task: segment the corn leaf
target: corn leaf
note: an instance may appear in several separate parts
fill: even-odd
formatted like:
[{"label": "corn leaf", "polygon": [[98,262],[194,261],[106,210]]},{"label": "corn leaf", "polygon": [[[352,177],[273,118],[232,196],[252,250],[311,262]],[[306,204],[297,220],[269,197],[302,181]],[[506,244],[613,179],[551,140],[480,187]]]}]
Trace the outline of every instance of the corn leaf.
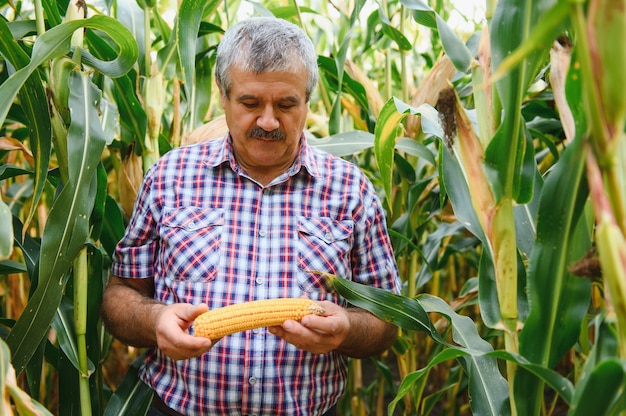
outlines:
[{"label": "corn leaf", "polygon": [[26,233],[23,233],[23,225],[17,217],[13,217],[12,225],[14,234],[14,241],[17,247],[19,247],[22,253],[28,275],[31,279],[36,275],[35,271],[40,251],[40,242]]},{"label": "corn leaf", "polygon": [[380,171],[387,202],[391,205],[392,195],[392,183],[394,155],[398,133],[398,125],[409,115],[421,115],[426,122],[431,128],[433,132],[442,135],[440,130],[433,127],[439,125],[436,111],[429,105],[423,104],[416,108],[410,106],[395,98],[392,98],[385,103],[379,115],[375,130],[375,140],[374,144],[376,160]]},{"label": "corn leaf", "polygon": [[182,75],[184,90],[189,104],[188,108],[191,131],[202,120],[195,120],[200,116],[193,113],[195,108],[196,94],[195,82],[196,50],[197,40],[201,21],[206,11],[214,10],[220,2],[219,0],[183,0],[180,5],[178,12],[178,19],[174,28],[175,35],[173,40],[177,46],[180,68]]},{"label": "corn leaf", "polygon": [[499,350],[487,354],[491,357],[513,362],[518,366],[530,373],[550,387],[561,397],[565,404],[570,405],[574,402],[575,387],[567,377],[560,374],[556,371],[548,368],[542,365],[532,363],[525,359],[523,356],[505,351]]},{"label": "corn leaf", "polygon": [[382,29],[384,34],[396,44],[400,50],[405,51],[411,50],[413,47],[412,43],[402,34],[402,32],[395,28],[389,19],[381,5],[378,11],[378,15],[382,24]]},{"label": "corn leaf", "polygon": [[0,261],[4,260],[9,258],[12,252],[13,246],[13,240],[12,217],[11,213],[8,206],[0,199],[0,221],[2,224],[6,224],[9,226],[3,226],[0,230]]},{"label": "corn leaf", "polygon": [[[74,367],[78,370],[80,369],[78,354],[78,349],[76,333],[73,320],[74,316],[73,304],[69,298],[63,298],[52,321],[52,327],[55,331],[58,338],[59,346]],[[90,359],[88,362],[88,369],[90,375],[95,371],[95,365]]]},{"label": "corn leaf", "polygon": [[[137,87],[134,81],[137,77],[135,70],[131,69],[127,74],[120,77],[116,77],[112,81],[115,88],[112,88],[112,93],[115,99],[115,103],[119,112],[120,134],[122,142],[128,144],[134,141],[143,146],[147,128],[147,117],[143,106],[137,97]],[[112,47],[103,39],[92,32],[88,32],[86,38],[91,50],[94,55],[101,59],[112,59],[116,53]]]},{"label": "corn leaf", "polygon": [[620,360],[612,359],[604,361],[599,364],[577,384],[574,401],[572,406],[568,415],[573,416],[583,416],[595,414],[600,415],[605,415],[612,414],[611,409],[623,394],[623,385],[625,377],[625,369],[626,363]]},{"label": "corn leaf", "polygon": [[[326,276],[335,290],[351,304],[369,311],[383,320],[394,323],[403,329],[425,331],[437,342],[451,350],[440,355],[439,359],[459,358],[470,378],[470,395],[472,399],[472,409],[475,414],[496,415],[509,414],[508,384],[499,371],[496,360],[485,355],[493,350],[490,344],[480,337],[472,320],[455,312],[441,299],[428,295],[422,295],[415,299],[393,294],[387,291],[333,276]],[[428,315],[432,311],[445,316],[451,323],[454,344],[445,341],[432,325]]]},{"label": "corn leaf", "polygon": [[[441,146],[440,176],[458,221],[482,242],[484,249],[481,254],[479,266],[480,286],[479,296],[482,318],[489,327],[497,327],[502,320],[497,290],[494,260],[492,246],[480,224],[476,211],[473,207],[468,181],[477,179],[475,177],[469,178],[454,153],[445,146]],[[515,218],[516,240],[518,248],[523,248],[523,254],[529,254],[534,241],[535,233],[534,227],[536,211],[535,202],[529,206],[517,206]],[[517,303],[518,317],[522,322],[528,314],[528,301],[526,295],[526,270],[524,264],[525,258],[518,254],[517,259],[517,290],[518,296]],[[536,185],[539,191],[541,182],[539,177]]]},{"label": "corn leaf", "polygon": [[402,0],[400,1],[407,9],[414,10],[414,20],[418,23],[438,30],[444,50],[456,68],[461,72],[465,72],[469,69],[473,59],[471,52],[465,44],[454,31],[441,17],[438,13],[424,2],[420,0]]},{"label": "corn leaf", "polygon": [[[505,75],[496,81],[496,88],[504,110],[502,121],[486,151],[486,162],[493,168],[492,183],[497,199],[509,197],[520,203],[526,203],[532,199],[534,173],[534,148],[530,137],[525,135],[520,109],[527,90],[537,74],[549,50],[543,45],[551,45],[554,39],[553,32],[547,32],[544,38],[535,40],[537,45],[520,62]],[[522,0],[501,0],[497,4],[491,23],[490,30],[493,72],[498,70],[500,64],[510,53],[518,48],[530,34],[533,27],[543,27],[545,14],[557,2],[553,0],[542,0],[530,2]]]},{"label": "corn leaf", "polygon": [[352,78],[349,74],[342,72],[341,77],[341,86],[338,85],[339,81],[339,71],[341,67],[338,68],[337,62],[329,57],[322,56],[318,56],[318,66],[321,74],[323,74],[326,80],[332,83],[332,88],[337,92],[342,91],[351,96],[361,108],[368,112],[370,111],[366,90],[362,84]]},{"label": "corn leaf", "polygon": [[[496,360],[488,355],[470,354],[459,357],[459,361],[464,368],[469,377],[469,392],[473,414],[482,414],[501,415],[510,413],[510,404],[508,398],[508,384],[500,372]],[[450,322],[452,329],[452,338],[455,343],[465,348],[478,351],[491,352],[492,348],[488,342],[481,338],[471,318],[457,314],[448,304],[438,297],[427,295],[419,295],[418,301],[428,313],[436,312],[445,316]]]},{"label": "corn leaf", "polygon": [[[566,269],[569,262],[581,257],[588,247],[582,247],[576,243],[590,241],[589,236],[575,234],[588,232],[588,226],[581,214],[588,192],[584,178],[583,140],[576,140],[565,152],[546,179],[541,196],[537,222],[537,239],[531,255],[528,273],[528,291],[530,311],[519,339],[519,353],[531,362],[552,368],[576,341],[580,332],[582,320],[586,313],[591,291],[590,282],[569,274]],[[543,397],[542,385],[526,371],[518,371],[515,378],[516,397],[526,398],[516,402],[519,414],[535,414]]]},{"label": "corn leaf", "polygon": [[53,28],[38,37],[34,45],[30,61],[27,65],[17,71],[0,85],[0,96],[4,98],[0,103],[0,125],[4,122],[14,99],[26,81],[36,70],[42,64],[55,57],[67,54],[70,50],[70,43],[71,37],[75,30],[84,27],[101,30],[109,34],[118,44],[120,51],[116,58],[110,61],[102,61],[85,52],[82,55],[85,61],[107,75],[113,77],[120,76],[126,73],[136,61],[137,55],[137,48],[132,37],[126,28],[115,20],[101,15],[96,15],[88,19],[69,21]]},{"label": "corn leaf", "polygon": [[38,283],[24,311],[7,337],[7,341],[13,353],[13,365],[18,373],[23,370],[47,332],[64,292],[64,288],[73,259],[89,236],[89,217],[92,209],[97,185],[95,175],[106,140],[102,131],[98,117],[98,104],[101,92],[90,80],[88,73],[74,72],[70,79],[70,107],[72,111],[72,121],[68,132],[69,174],[69,181],[60,191],[51,208],[42,239]]},{"label": "corn leaf", "polygon": [[324,138],[307,137],[307,142],[312,145],[334,155],[342,157],[352,155],[366,149],[373,147],[374,143],[374,135],[368,132],[357,130],[348,132],[340,133]]},{"label": "corn leaf", "polygon": [[[28,120],[30,145],[35,159],[34,174],[35,172],[33,196],[30,210],[27,216],[26,223],[30,222],[36,211],[45,184],[51,151],[51,141],[52,129],[49,117],[41,117],[42,113],[47,115],[48,109],[47,97],[39,73],[35,72],[25,81],[19,92],[20,109]],[[29,58],[12,38],[5,21],[0,19],[0,54],[16,68],[22,68],[28,65]],[[0,258],[2,258],[2,248],[0,244]],[[4,232],[12,233],[10,228]],[[12,224],[8,220],[6,224]]]},{"label": "corn leaf", "polygon": [[13,414],[39,416],[44,416],[53,415],[47,409],[19,387],[13,370],[10,363],[10,352],[8,347],[4,340],[0,340],[0,390],[3,394],[3,399],[0,405],[0,413],[4,415],[9,415]]},{"label": "corn leaf", "polygon": [[143,415],[148,410],[153,396],[153,392],[138,376],[138,370],[144,359],[144,355],[140,355],[132,364],[128,369],[122,381],[109,401],[104,411],[104,416],[126,416]]}]

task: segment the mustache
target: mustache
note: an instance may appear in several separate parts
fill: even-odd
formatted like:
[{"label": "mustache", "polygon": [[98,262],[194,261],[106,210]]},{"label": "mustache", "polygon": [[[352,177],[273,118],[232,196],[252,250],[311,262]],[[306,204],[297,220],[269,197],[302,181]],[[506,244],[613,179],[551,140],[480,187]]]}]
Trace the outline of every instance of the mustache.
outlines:
[{"label": "mustache", "polygon": [[267,131],[257,126],[249,130],[247,134],[248,138],[258,138],[265,139],[280,140],[284,140],[286,137],[285,133],[281,130],[277,129],[271,131]]}]

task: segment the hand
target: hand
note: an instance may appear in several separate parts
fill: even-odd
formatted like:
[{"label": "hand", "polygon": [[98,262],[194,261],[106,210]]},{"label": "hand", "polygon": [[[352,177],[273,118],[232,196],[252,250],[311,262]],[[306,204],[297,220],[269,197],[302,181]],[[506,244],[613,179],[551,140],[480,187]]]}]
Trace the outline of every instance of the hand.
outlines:
[{"label": "hand", "polygon": [[347,338],[351,328],[350,317],[347,311],[343,308],[329,301],[324,301],[319,304],[324,308],[325,312],[323,316],[311,315],[307,315],[299,322],[292,320],[288,320],[281,326],[270,327],[269,331],[273,334],[282,338],[299,348],[317,354],[323,354],[335,350],[341,346]]},{"label": "hand", "polygon": [[206,338],[192,336],[188,331],[195,318],[209,309],[206,304],[194,305],[183,303],[178,303],[162,307],[156,318],[156,337],[158,347],[169,357],[175,360],[180,360],[199,356],[209,350],[213,345],[213,341]]}]

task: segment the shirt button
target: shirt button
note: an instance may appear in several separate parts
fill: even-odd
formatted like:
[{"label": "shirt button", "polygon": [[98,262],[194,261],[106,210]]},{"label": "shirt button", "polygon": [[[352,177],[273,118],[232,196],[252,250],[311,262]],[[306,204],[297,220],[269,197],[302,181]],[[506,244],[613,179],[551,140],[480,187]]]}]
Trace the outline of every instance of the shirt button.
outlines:
[{"label": "shirt button", "polygon": [[325,232],[325,238],[330,241],[331,240],[333,239],[333,234],[331,232],[327,232],[326,234]]},{"label": "shirt button", "polygon": [[191,230],[195,229],[195,223],[192,221],[188,223],[187,228]]},{"label": "shirt button", "polygon": [[260,277],[257,277],[255,280],[256,284],[261,285],[264,283],[264,279]]},{"label": "shirt button", "polygon": [[250,385],[253,386],[256,384],[257,379],[254,377],[250,377],[249,380],[248,379]]},{"label": "shirt button", "polygon": [[262,230],[259,231],[259,236],[261,237],[265,237],[266,235],[266,231]]}]

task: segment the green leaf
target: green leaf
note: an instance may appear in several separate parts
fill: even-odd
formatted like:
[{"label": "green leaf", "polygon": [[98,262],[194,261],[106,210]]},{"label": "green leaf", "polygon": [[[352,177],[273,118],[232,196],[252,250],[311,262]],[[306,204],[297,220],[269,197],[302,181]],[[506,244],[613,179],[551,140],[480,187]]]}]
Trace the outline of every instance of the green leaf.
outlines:
[{"label": "green leaf", "polygon": [[397,404],[409,393],[414,390],[414,386],[421,382],[423,377],[428,375],[431,369],[438,364],[467,355],[465,351],[453,348],[449,348],[438,353],[431,359],[430,359],[426,366],[418,370],[408,374],[403,378],[396,392],[396,396],[394,398],[389,404],[387,410],[387,414],[391,415],[394,414]]},{"label": "green leaf", "polygon": [[[13,248],[13,236],[12,219],[12,215],[8,206],[0,199],[0,223],[8,225],[9,226],[2,226],[0,229],[0,260],[3,260],[9,258],[12,252]],[[0,267],[0,272],[2,270]]]},{"label": "green leaf", "polygon": [[[528,271],[528,292],[530,311],[519,337],[519,353],[531,362],[552,368],[577,340],[583,319],[586,313],[591,293],[591,283],[567,273],[567,265],[577,256],[581,256],[588,247],[577,246],[577,241],[590,242],[589,234],[584,238],[576,232],[588,232],[588,227],[581,213],[588,194],[584,173],[585,169],[584,140],[578,138],[565,151],[559,161],[550,172],[543,186],[537,221],[537,239],[531,255]],[[526,397],[516,402],[519,414],[535,414],[543,397],[543,389],[529,373],[520,370],[515,377],[516,397]]]},{"label": "green leaf", "polygon": [[418,23],[434,29],[436,28],[439,32],[444,50],[454,65],[459,71],[464,72],[468,71],[473,60],[472,54],[465,44],[454,31],[441,17],[438,13],[425,3],[419,0],[402,0],[400,1],[407,9],[414,10],[414,19]]},{"label": "green leaf", "polygon": [[334,155],[342,157],[352,155],[360,152],[366,149],[373,147],[374,143],[374,134],[360,130],[356,130],[350,132],[340,133],[324,138],[307,137],[307,142],[312,145]]},{"label": "green leaf", "polygon": [[89,73],[73,72],[70,79],[70,107],[72,111],[72,121],[68,131],[69,181],[60,192],[53,204],[43,233],[39,266],[39,282],[24,311],[7,337],[7,341],[13,352],[13,364],[18,374],[23,370],[37,347],[46,334],[61,299],[73,259],[87,240],[89,233],[89,218],[94,202],[96,187],[95,173],[106,142],[98,117],[98,104],[101,92],[91,81]]},{"label": "green leaf", "polygon": [[448,345],[435,329],[423,308],[416,300],[395,294],[385,290],[365,285],[322,272],[310,271],[323,275],[329,282],[328,287],[332,287],[347,301],[353,305],[369,311],[384,321],[391,322],[404,329],[415,331],[425,331],[443,345]]},{"label": "green leaf", "polygon": [[393,163],[396,138],[398,137],[398,125],[409,114],[400,112],[396,105],[396,99],[392,98],[385,103],[380,112],[375,130],[375,154],[382,181],[386,199],[390,208],[393,197],[392,191],[393,177]]},{"label": "green leaf", "polygon": [[0,87],[0,96],[4,98],[0,103],[0,124],[3,124],[14,99],[26,80],[31,76],[40,65],[55,57],[67,54],[70,50],[70,43],[71,37],[76,30],[83,27],[101,30],[109,34],[118,45],[120,52],[116,58],[110,61],[101,61],[84,51],[82,55],[84,60],[104,74],[113,77],[121,76],[127,72],[135,62],[137,57],[137,47],[129,31],[122,25],[114,19],[101,15],[96,15],[88,19],[68,21],[51,29],[38,37],[34,45],[30,62],[10,76]]},{"label": "green leaf", "polygon": [[[544,62],[549,50],[545,45],[550,45],[560,31],[551,29],[540,39],[533,38],[533,42],[528,49],[529,53],[524,55],[517,65],[496,81],[496,88],[504,110],[502,121],[488,147],[485,156],[487,164],[493,168],[492,183],[498,201],[502,196],[510,197],[521,204],[529,201],[532,197],[534,174],[534,151],[532,140],[526,136],[523,128],[520,108],[528,89]],[[542,28],[552,25],[562,29],[561,22],[555,22],[545,18],[551,15],[547,13],[557,1],[553,0],[541,0],[533,2],[518,0],[501,0],[497,4],[490,28],[490,33],[493,69],[497,72],[501,63],[528,38],[533,28]]]},{"label": "green leaf", "polygon": [[375,139],[374,146],[376,159],[381,176],[387,202],[392,200],[393,163],[396,144],[396,140],[398,136],[398,125],[409,115],[421,115],[428,125],[439,134],[443,134],[433,126],[438,126],[436,111],[429,105],[423,104],[416,108],[410,106],[395,98],[392,98],[385,103],[380,112],[375,129]]},{"label": "green leaf", "polygon": [[[112,79],[114,87],[112,92],[119,114],[115,119],[120,125],[120,134],[122,140],[126,145],[135,141],[143,146],[147,128],[147,117],[144,108],[137,96],[137,87],[134,81],[137,77],[135,70],[131,69],[126,75]],[[86,38],[93,53],[101,59],[111,59],[116,53],[106,41],[92,32],[88,32]],[[108,103],[104,104],[108,107]]]},{"label": "green leaf", "polygon": [[614,404],[623,394],[623,388],[625,376],[625,361],[613,359],[602,362],[596,367],[577,384],[574,400],[568,413],[571,416],[584,416],[593,414],[598,415],[608,415],[611,408]]},{"label": "green leaf", "polygon": [[407,9],[414,10],[414,18],[416,22],[420,24],[433,29],[437,29],[437,24],[436,19],[437,13],[425,2],[421,0],[402,0],[400,1]]},{"label": "green leaf", "polygon": [[11,178],[22,175],[31,174],[33,172],[13,165],[7,164],[3,164],[5,165],[0,166],[0,180],[5,180],[3,179]]},{"label": "green leaf", "polygon": [[413,46],[409,40],[405,37],[403,33],[396,29],[392,24],[386,14],[382,5],[379,8],[379,17],[382,24],[383,33],[389,38],[396,43],[396,44],[401,51],[407,51],[412,50]]},{"label": "green leaf", "polygon": [[517,365],[533,375],[538,379],[550,386],[563,400],[566,404],[571,405],[574,400],[575,389],[572,383],[568,378],[563,376],[556,371],[539,364],[532,363],[527,360],[523,356],[505,351],[495,351],[487,354],[491,357],[502,359],[513,362]]},{"label": "green leaf", "polygon": [[413,156],[418,157],[423,159],[431,165],[435,166],[436,164],[435,156],[432,151],[428,149],[425,145],[415,140],[404,137],[398,140],[395,147],[399,151],[401,151]]},{"label": "green leaf", "polygon": [[328,57],[322,56],[318,56],[318,64],[320,72],[325,75],[325,77],[328,81],[333,83],[333,86],[338,94],[342,91],[354,98],[361,108],[368,113],[370,112],[368,99],[365,89],[362,84],[355,80],[348,74],[344,72],[341,79],[342,85],[338,85],[339,80],[338,75],[338,67],[336,61]]},{"label": "green leaf", "polygon": [[[496,360],[486,355],[472,354],[458,357],[469,378],[469,390],[473,414],[481,414],[500,415],[509,414],[510,408],[508,397],[508,384],[500,372]],[[441,299],[431,295],[421,295],[417,298],[427,313],[435,312],[443,315],[450,321],[452,328],[452,335],[454,342],[468,349],[477,351],[492,352],[491,344],[480,337],[474,323],[471,318],[457,314],[448,304]]]},{"label": "green leaf", "polygon": [[195,103],[196,99],[195,77],[196,47],[200,24],[205,11],[205,9],[213,9],[221,2],[218,0],[183,0],[180,4],[178,12],[178,19],[175,26],[175,44],[177,45],[180,68],[182,73],[183,85],[189,104],[187,108],[190,113],[190,118],[191,128],[194,128],[196,115],[192,113],[196,107]]},{"label": "green leaf", "polygon": [[22,263],[12,260],[0,260],[0,275],[4,275],[9,274],[26,272],[27,270],[26,266]]},{"label": "green leaf", "polygon": [[13,225],[14,241],[17,247],[19,247],[23,256],[27,270],[28,276],[31,280],[31,286],[36,286],[36,274],[35,269],[38,261],[40,250],[40,242],[26,233],[23,233],[23,224],[15,217],[13,217]]},{"label": "green leaf", "polygon": [[334,60],[336,68],[337,80],[337,90],[330,113],[329,130],[331,134],[335,134],[339,132],[341,113],[341,100],[346,57],[350,46],[350,40],[354,37],[354,33],[351,28],[350,30],[342,40],[339,46],[339,49],[334,52]]},{"label": "green leaf", "polygon": [[457,218],[468,230],[485,244],[485,247],[489,247],[487,240],[472,204],[469,188],[462,168],[459,161],[446,146],[441,146],[441,162],[440,166],[442,170],[441,176],[454,211]]},{"label": "green leaf", "polygon": [[4,340],[0,339],[0,389],[3,393],[3,406],[12,402],[16,412],[20,415],[39,415],[44,416],[53,415],[45,407],[33,399],[16,384],[16,379],[9,376],[12,372],[10,361],[10,351]]},{"label": "green leaf", "polygon": [[[28,121],[31,149],[35,158],[35,164],[34,168],[35,178],[33,197],[27,217],[26,223],[30,222],[35,214],[42,193],[44,188],[50,159],[51,149],[52,130],[50,118],[40,116],[48,113],[48,100],[39,73],[35,72],[24,82],[23,87],[19,91],[20,110]],[[0,19],[0,54],[16,68],[22,68],[28,65],[30,59],[26,54],[10,36],[5,22]],[[0,246],[0,258],[2,258],[1,245]]]},{"label": "green leaf", "polygon": [[[55,331],[57,335],[60,348],[68,358],[76,370],[80,372],[80,367],[78,355],[78,346],[76,342],[76,333],[73,320],[74,318],[74,308],[71,300],[66,297],[62,301],[59,306],[52,322],[52,327]],[[95,364],[90,360],[88,360],[88,369],[90,375],[95,371]]]},{"label": "green leaf", "polygon": [[45,13],[48,22],[50,26],[56,26],[61,23],[62,17],[58,8],[58,2],[55,0],[42,0],[43,9]]},{"label": "green leaf", "polygon": [[115,391],[108,403],[104,411],[104,416],[132,416],[145,414],[149,407],[153,396],[153,392],[138,376],[138,370],[145,357],[142,355],[132,363],[122,381]]},{"label": "green leaf", "polygon": [[[508,387],[506,381],[499,372],[496,360],[484,355],[493,350],[490,344],[479,336],[472,319],[457,314],[442,300],[434,296],[422,295],[415,299],[393,294],[385,290],[361,284],[334,276],[326,275],[332,286],[342,297],[352,304],[368,311],[387,322],[391,322],[404,329],[426,331],[436,342],[448,348],[428,364],[429,366],[438,364],[440,359],[463,357],[461,361],[470,377],[470,392],[474,414],[485,414],[494,415],[508,414]],[[444,340],[431,324],[428,314],[434,312],[443,315],[450,321],[455,345]]]},{"label": "green leaf", "polygon": [[281,6],[279,7],[272,7],[270,10],[271,14],[279,18],[283,18],[284,19],[292,17],[298,16],[298,12],[303,13],[308,13],[316,15],[320,15],[320,13],[313,9],[309,7],[303,6],[298,6],[298,8],[291,6]]},{"label": "green leaf", "polygon": [[109,195],[107,194],[105,204],[105,213],[103,217],[103,225],[100,239],[103,247],[108,255],[112,258],[113,252],[118,241],[120,241],[124,234],[125,228],[125,224],[123,216],[118,203]]}]

